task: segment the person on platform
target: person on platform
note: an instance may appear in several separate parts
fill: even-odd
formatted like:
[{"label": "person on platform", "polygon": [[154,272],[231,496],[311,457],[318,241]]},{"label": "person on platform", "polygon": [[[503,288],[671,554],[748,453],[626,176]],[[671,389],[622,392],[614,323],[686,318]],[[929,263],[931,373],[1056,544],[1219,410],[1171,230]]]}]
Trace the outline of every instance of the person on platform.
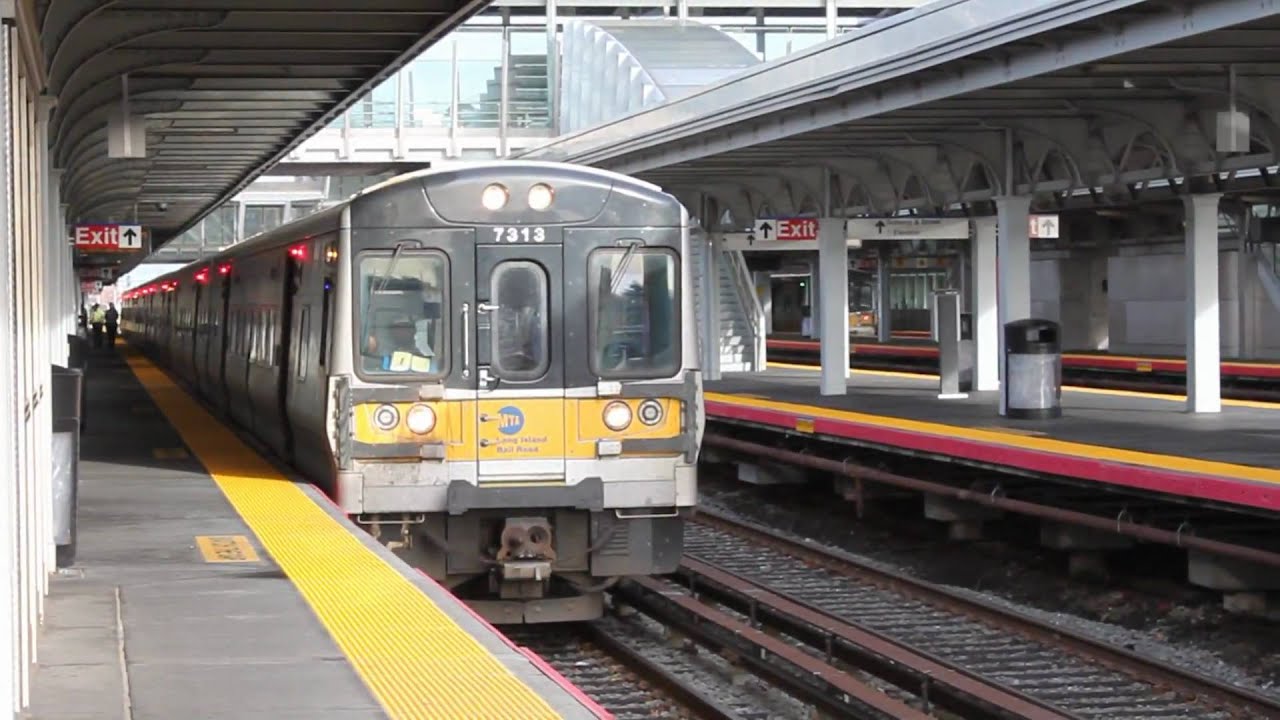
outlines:
[{"label": "person on platform", "polygon": [[118,330],[118,325],[119,313],[113,303],[109,303],[108,308],[104,315],[107,339],[107,348],[112,349],[114,348]]},{"label": "person on platform", "polygon": [[103,343],[103,332],[106,321],[106,313],[98,303],[94,303],[91,308],[89,318],[92,330],[93,344],[95,348],[101,348]]}]

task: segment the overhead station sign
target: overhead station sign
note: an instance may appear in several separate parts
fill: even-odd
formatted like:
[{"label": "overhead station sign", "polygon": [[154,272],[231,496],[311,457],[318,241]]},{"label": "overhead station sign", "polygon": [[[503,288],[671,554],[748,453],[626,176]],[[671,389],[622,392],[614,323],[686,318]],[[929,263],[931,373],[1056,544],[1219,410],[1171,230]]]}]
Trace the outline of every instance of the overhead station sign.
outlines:
[{"label": "overhead station sign", "polygon": [[762,218],[756,220],[755,227],[756,239],[762,241],[785,241],[789,242],[804,241],[816,241],[818,237],[819,220],[815,218]]},{"label": "overhead station sign", "polygon": [[143,247],[143,229],[141,225],[123,224],[83,224],[75,226],[74,237],[74,245],[77,250],[88,252],[108,253],[141,251]]},{"label": "overhead station sign", "polygon": [[852,239],[871,240],[963,240],[969,238],[969,220],[965,218],[859,218],[846,221],[846,236]]}]

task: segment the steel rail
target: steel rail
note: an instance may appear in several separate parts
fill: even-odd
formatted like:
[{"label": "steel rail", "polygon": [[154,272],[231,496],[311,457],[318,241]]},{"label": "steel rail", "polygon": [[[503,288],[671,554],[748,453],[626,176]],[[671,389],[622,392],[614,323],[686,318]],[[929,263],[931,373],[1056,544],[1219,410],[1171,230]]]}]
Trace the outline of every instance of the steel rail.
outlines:
[{"label": "steel rail", "polygon": [[1155,686],[1191,695],[1201,702],[1211,702],[1249,718],[1280,717],[1280,700],[1206,676],[1178,666],[1154,660],[1064,627],[1059,627],[994,603],[971,597],[929,582],[874,567],[845,552],[788,536],[755,523],[701,507],[692,520],[779,550],[819,567],[913,597],[940,608],[992,624],[1032,640],[1057,647]]}]

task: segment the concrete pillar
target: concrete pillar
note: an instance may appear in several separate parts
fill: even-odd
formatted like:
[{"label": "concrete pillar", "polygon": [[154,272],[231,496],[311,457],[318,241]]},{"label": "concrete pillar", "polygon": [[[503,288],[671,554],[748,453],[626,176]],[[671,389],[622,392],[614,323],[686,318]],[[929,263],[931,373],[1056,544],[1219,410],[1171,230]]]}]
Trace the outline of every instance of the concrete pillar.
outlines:
[{"label": "concrete pillar", "polygon": [[819,271],[817,275],[822,291],[818,298],[821,332],[820,343],[821,371],[820,394],[825,395],[846,395],[849,372],[848,270],[848,246],[844,220],[837,218],[821,218],[819,225]]},{"label": "concrete pillar", "polygon": [[888,343],[892,341],[891,302],[891,269],[892,247],[888,242],[877,243],[877,288],[879,312],[877,318],[877,334],[879,342]]},{"label": "concrete pillar", "polygon": [[1000,374],[1000,331],[997,302],[997,218],[988,216],[974,218],[970,265],[972,300],[973,326],[975,349],[974,384],[975,391],[994,391],[999,388]]},{"label": "concrete pillar", "polygon": [[982,536],[982,526],[985,521],[994,520],[1003,516],[1002,510],[988,506],[965,502],[952,497],[926,493],[924,497],[924,514],[927,519],[948,523],[948,535],[951,540],[979,540]]},{"label": "concrete pillar", "polygon": [[[1000,380],[1004,380],[1006,371],[1005,352],[1002,327],[1009,322],[1030,317],[1030,243],[1029,236],[1030,196],[1006,196],[997,198],[997,298]],[[1000,394],[999,411],[1002,416],[1006,410],[1004,394]]]},{"label": "concrete pillar", "polygon": [[1185,219],[1185,264],[1187,276],[1186,320],[1187,410],[1194,413],[1215,413],[1221,411],[1220,349],[1218,221],[1219,194],[1184,195]]}]

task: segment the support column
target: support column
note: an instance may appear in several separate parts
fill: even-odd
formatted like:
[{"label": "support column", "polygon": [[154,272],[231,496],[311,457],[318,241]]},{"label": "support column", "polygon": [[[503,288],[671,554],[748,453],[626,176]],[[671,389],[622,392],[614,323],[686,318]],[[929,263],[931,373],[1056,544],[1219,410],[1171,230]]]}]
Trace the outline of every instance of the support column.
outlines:
[{"label": "support column", "polygon": [[1184,195],[1185,219],[1186,310],[1187,410],[1194,413],[1215,413],[1221,411],[1219,281],[1218,211],[1221,194]]},{"label": "support column", "polygon": [[[0,350],[0,376],[6,380],[0,383],[0,475],[8,479],[0,488],[0,711],[12,712],[21,708],[20,648],[23,642],[18,618],[22,588],[18,561],[20,529],[18,511],[18,456],[21,451],[18,441],[18,392],[14,381],[19,355],[16,326],[11,306],[12,294],[8,290],[16,274],[13,225],[14,216],[12,162],[14,153],[12,147],[14,132],[12,113],[15,89],[11,81],[15,56],[12,39],[14,32],[7,26],[0,26],[0,178],[4,179],[0,186],[0,284],[6,288],[3,295],[6,312],[0,312],[0,338],[6,338]],[[8,14],[0,10],[0,15],[9,20]]]},{"label": "support column", "polygon": [[892,246],[885,242],[877,243],[877,298],[878,310],[876,319],[877,325],[877,336],[880,343],[888,343],[892,341],[891,302],[891,270]]},{"label": "support column", "polygon": [[820,346],[821,368],[820,394],[825,395],[846,395],[849,370],[848,270],[848,245],[844,220],[837,218],[821,218],[819,224],[819,281],[822,291],[818,299],[821,328]]},{"label": "support column", "polygon": [[975,350],[974,391],[994,391],[999,389],[1000,375],[1000,329],[997,302],[997,218],[992,216],[974,218],[970,265],[974,344]]},{"label": "support column", "polygon": [[[1004,381],[1006,372],[1005,351],[1002,327],[1008,322],[1028,318],[1030,314],[1030,245],[1029,234],[1030,196],[1005,196],[997,198],[997,297],[1000,381]],[[1004,394],[1000,394],[999,411],[1002,416],[1006,410]]]},{"label": "support column", "polygon": [[705,332],[703,339],[707,349],[704,368],[704,379],[710,381],[722,379],[723,339],[720,324],[720,288],[721,238],[718,233],[707,232],[704,237],[699,238],[706,254],[705,275],[701,280],[704,288],[705,301]]}]

